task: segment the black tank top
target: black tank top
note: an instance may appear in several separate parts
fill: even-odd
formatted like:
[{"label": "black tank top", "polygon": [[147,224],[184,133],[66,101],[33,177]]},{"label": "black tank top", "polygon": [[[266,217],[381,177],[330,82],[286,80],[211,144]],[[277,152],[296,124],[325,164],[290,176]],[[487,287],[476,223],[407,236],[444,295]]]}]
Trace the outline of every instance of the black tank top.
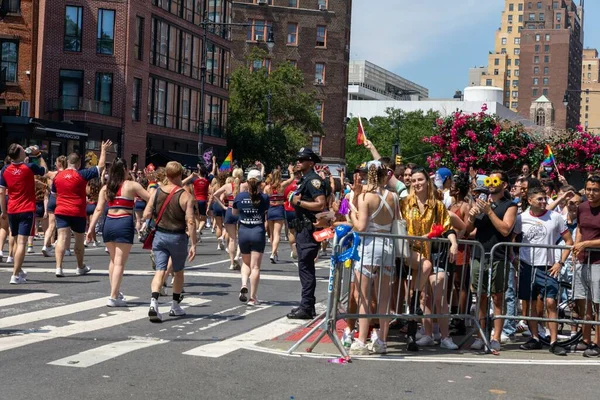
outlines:
[{"label": "black tank top", "polygon": [[[184,190],[179,190],[179,192],[174,195],[167,206],[158,225],[159,230],[161,230],[173,233],[185,233],[187,225],[185,218],[185,210],[183,210],[179,203],[180,198]],[[165,192],[159,187],[155,209],[158,214],[169,194]]]}]

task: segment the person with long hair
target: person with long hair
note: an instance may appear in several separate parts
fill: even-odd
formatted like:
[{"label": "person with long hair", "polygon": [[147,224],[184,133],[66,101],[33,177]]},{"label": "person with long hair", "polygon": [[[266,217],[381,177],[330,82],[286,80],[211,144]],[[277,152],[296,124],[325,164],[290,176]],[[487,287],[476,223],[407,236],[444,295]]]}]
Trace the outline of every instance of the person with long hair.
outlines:
[{"label": "person with long hair", "polygon": [[[260,277],[260,268],[266,244],[264,222],[265,218],[265,214],[269,208],[269,196],[262,192],[260,188],[261,174],[259,170],[251,170],[248,175],[247,185],[249,191],[241,192],[235,197],[232,210],[234,215],[239,216],[239,246],[241,251],[243,262],[241,274],[242,283],[239,296],[240,302],[247,302],[247,306],[254,306],[259,304],[257,297],[257,293]],[[247,297],[248,293],[248,280],[250,280],[250,298]]]},{"label": "person with long hair", "polygon": [[35,176],[35,187],[36,205],[34,227],[33,235],[29,236],[28,240],[27,249],[27,254],[33,254],[34,252],[33,245],[34,239],[38,234],[38,229],[39,221],[42,221],[42,230],[47,227],[45,221],[47,221],[45,210],[45,206],[47,202],[47,178],[40,176]]},{"label": "person with long hair", "polygon": [[[209,203],[208,207],[211,211],[214,218],[213,225],[217,239],[217,250],[224,250],[224,247],[222,238],[223,234],[223,220],[225,216],[225,209],[223,206],[223,200],[215,195],[220,189],[225,186],[228,175],[226,172],[219,172],[216,178],[211,185],[209,192]],[[219,195],[224,197],[224,192]]]},{"label": "person with long hair", "polygon": [[49,171],[46,175],[49,181],[48,185],[49,193],[48,201],[46,207],[46,212],[48,216],[48,227],[45,232],[44,237],[44,243],[42,249],[42,253],[44,257],[51,257],[54,255],[52,246],[56,232],[56,221],[54,213],[56,206],[56,194],[50,190],[54,179],[59,172],[65,170],[67,167],[67,157],[62,155],[55,160],[55,171]]},{"label": "person with long hair", "polygon": [[271,172],[271,180],[265,189],[265,193],[269,196],[270,204],[267,215],[269,235],[271,239],[272,250],[270,257],[270,263],[275,264],[278,260],[278,251],[282,227],[285,220],[284,195],[284,188],[282,183],[281,172],[278,168]]},{"label": "person with long hair", "polygon": [[201,235],[207,220],[207,204],[209,196],[210,181],[207,178],[207,172],[205,166],[199,166],[198,172],[193,173],[183,181],[184,186],[189,184],[193,184],[193,194],[197,202],[197,206],[198,212],[197,217],[198,235]]},{"label": "person with long hair", "polygon": [[92,240],[97,222],[103,212],[105,203],[107,203],[109,209],[103,229],[103,239],[110,253],[109,276],[111,291],[110,296],[107,302],[107,307],[126,307],[127,304],[123,295],[120,290],[124,269],[132,247],[134,238],[134,198],[138,197],[147,202],[149,198],[148,192],[137,182],[127,179],[127,168],[125,160],[118,158],[112,164],[109,171],[109,177],[107,183],[100,191],[96,208],[90,222],[87,234],[88,240]]},{"label": "person with long hair", "polygon": [[[432,231],[432,227],[437,224],[443,227],[444,236],[448,238],[451,243],[448,255],[448,263],[454,263],[458,250],[457,236],[452,227],[450,215],[443,203],[436,199],[436,192],[432,181],[428,173],[422,168],[413,168],[411,177],[410,194],[400,202],[402,214],[407,222],[408,236],[426,236]],[[409,260],[410,267],[417,276],[412,278],[413,291],[413,297],[410,302],[411,314],[415,310],[417,301],[421,298],[420,293],[424,293],[424,310],[426,314],[430,314],[433,306],[440,315],[449,312],[445,291],[448,272],[444,270],[445,260],[439,260],[434,268],[431,245],[423,241],[412,241],[411,246],[411,256]],[[435,344],[433,337],[433,324],[431,318],[425,318],[424,322],[425,334],[419,341],[416,340],[417,326],[416,321],[409,321],[407,337],[408,351],[417,351],[419,346],[431,346]],[[458,348],[449,335],[449,321],[445,319],[438,319],[441,336],[440,347],[454,351]],[[433,298],[429,297],[429,292],[433,293]],[[426,286],[429,290],[425,292]]]},{"label": "person with long hair", "polygon": [[90,241],[85,242],[86,247],[90,242],[93,247],[97,247],[98,243],[96,235],[96,225],[91,226],[91,218],[95,211],[99,199],[99,195],[101,188],[101,183],[99,178],[94,178],[88,182],[86,189],[87,195],[87,200],[86,211],[88,223],[88,231],[93,233]]},{"label": "person with long hair", "polygon": [[[141,198],[136,196],[135,201],[135,205],[134,209],[135,217],[135,224],[136,232],[138,232],[138,240],[141,240],[140,232],[143,222],[143,212],[147,203]],[[149,183],[148,179],[144,175],[140,175],[137,180],[137,181],[147,192]]]},{"label": "person with long hair", "polygon": [[242,183],[243,175],[243,170],[240,168],[235,168],[232,173],[233,182],[229,185],[227,184],[221,187],[214,195],[216,201],[225,209],[225,204],[222,203],[221,196],[223,195],[227,197],[226,213],[224,222],[226,231],[229,238],[228,246],[228,250],[230,261],[230,270],[239,270],[241,267],[236,256],[237,247],[237,229],[238,217],[233,214],[233,206],[234,200],[239,193],[247,190],[247,185]]},{"label": "person with long hair", "polygon": [[[378,313],[386,314],[389,301],[391,297],[390,289],[395,273],[395,257],[392,240],[388,238],[363,237],[359,251],[362,260],[355,263],[355,282],[358,287],[359,297],[359,314],[368,314],[372,300],[369,295],[379,289]],[[399,218],[398,199],[396,194],[385,189],[388,177],[387,170],[379,161],[368,162],[367,187],[366,191],[354,199],[358,212],[351,212],[350,217],[355,230],[359,232],[391,234],[393,221]],[[387,352],[387,341],[390,319],[380,318],[380,332],[375,331],[370,346],[365,345],[369,332],[369,318],[359,318],[359,337],[351,345],[350,354],[359,355],[366,355],[370,352],[382,354]]]}]

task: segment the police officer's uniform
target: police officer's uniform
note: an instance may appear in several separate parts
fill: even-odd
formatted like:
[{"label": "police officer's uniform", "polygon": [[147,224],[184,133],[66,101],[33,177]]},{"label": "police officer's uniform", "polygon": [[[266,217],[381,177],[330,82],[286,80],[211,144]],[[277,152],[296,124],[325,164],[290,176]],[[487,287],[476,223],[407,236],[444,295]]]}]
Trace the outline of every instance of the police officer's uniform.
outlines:
[{"label": "police officer's uniform", "polygon": [[[310,211],[303,208],[298,204],[292,204],[296,212],[296,218],[293,222],[296,232],[296,243],[298,255],[299,276],[302,287],[302,297],[300,306],[287,315],[288,318],[299,319],[312,319],[314,314],[316,281],[315,270],[315,260],[318,255],[319,244],[313,237],[313,233],[317,230],[312,223],[317,222],[316,215],[320,212]],[[325,196],[325,183],[315,171],[312,169],[299,180],[295,195],[301,195],[301,201],[314,202],[318,196]],[[319,157],[310,149],[303,147],[297,155],[297,159],[310,159],[316,163],[321,161]]]}]

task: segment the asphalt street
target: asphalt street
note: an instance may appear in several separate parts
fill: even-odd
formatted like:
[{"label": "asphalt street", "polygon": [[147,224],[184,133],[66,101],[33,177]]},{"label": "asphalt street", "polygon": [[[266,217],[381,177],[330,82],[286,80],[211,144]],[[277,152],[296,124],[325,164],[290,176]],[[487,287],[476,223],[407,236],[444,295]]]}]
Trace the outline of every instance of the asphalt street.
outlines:
[{"label": "asphalt street", "polygon": [[[186,271],[185,296],[186,317],[168,317],[170,297],[161,297],[161,311],[165,317],[163,324],[151,324],[147,318],[152,272],[148,253],[136,245],[128,262],[122,288],[130,306],[126,309],[112,309],[105,306],[109,290],[107,273],[109,256],[100,248],[87,248],[86,261],[94,270],[87,276],[75,276],[74,256],[66,258],[65,278],[54,277],[54,259],[39,255],[41,241],[35,241],[36,254],[26,256],[25,268],[29,273],[27,285],[8,285],[10,264],[0,264],[0,399],[138,399],[159,398],[194,399],[345,399],[349,398],[414,399],[535,399],[598,399],[600,366],[451,363],[437,362],[394,362],[381,358],[356,360],[350,364],[334,364],[323,358],[289,356],[253,345],[284,333],[277,323],[298,301],[300,289],[296,266],[291,260],[287,243],[282,244],[279,263],[272,265],[265,254],[259,291],[260,306],[251,308],[238,301],[240,281],[238,272],[230,270],[227,253],[216,249],[216,239],[206,230],[196,258]],[[318,302],[326,297],[327,262],[324,258],[318,270]]]}]

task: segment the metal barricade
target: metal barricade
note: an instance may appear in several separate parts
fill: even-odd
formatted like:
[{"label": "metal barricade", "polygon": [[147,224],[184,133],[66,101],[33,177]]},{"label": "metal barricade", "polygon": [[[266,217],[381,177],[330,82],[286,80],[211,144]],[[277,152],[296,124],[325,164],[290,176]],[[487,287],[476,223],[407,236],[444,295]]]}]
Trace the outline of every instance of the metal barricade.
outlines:
[{"label": "metal barricade", "polygon": [[[572,249],[568,246],[548,245],[536,245],[521,243],[497,243],[486,256],[489,260],[486,270],[487,286],[486,293],[493,296],[487,296],[486,335],[490,339],[491,327],[502,330],[503,324],[495,321],[521,321],[532,322],[529,327],[538,332],[538,323],[545,324],[550,332],[547,336],[538,334],[541,344],[550,345],[553,340],[568,350],[577,345],[582,338],[589,340],[591,336],[591,327],[600,325],[600,321],[594,320],[594,309],[591,303],[600,304],[600,294],[593,291],[591,268],[597,268],[598,272],[593,276],[600,276],[600,249],[586,249],[582,258],[578,260],[571,254],[556,277],[551,269],[558,262],[563,251]],[[495,292],[500,292],[499,284],[510,290],[502,292],[502,299],[493,299]],[[492,277],[497,276],[502,269],[502,283],[495,282]],[[518,312],[518,303],[522,301],[522,313]],[[505,297],[505,292],[513,295]]]},{"label": "metal barricade", "polygon": [[[368,319],[378,319],[383,337],[387,335],[390,320],[409,321],[422,321],[427,335],[432,335],[432,320],[437,318],[442,337],[448,337],[448,323],[451,318],[463,321],[472,328],[457,345],[461,347],[477,332],[489,350],[489,343],[478,318],[471,314],[471,300],[474,294],[471,288],[469,267],[477,260],[481,265],[485,251],[479,242],[462,240],[458,241],[459,246],[458,263],[449,256],[451,242],[447,239],[431,239],[424,237],[405,236],[386,234],[347,232],[345,237],[335,237],[328,287],[327,311],[324,318],[320,323],[313,325],[311,330],[287,351],[291,354],[318,330],[323,329],[306,351],[311,352],[326,334],[336,346],[343,357],[348,357],[348,353],[336,331],[338,320],[346,320],[349,327],[353,330],[355,322],[359,319],[359,333],[364,339],[370,332]],[[478,310],[484,284],[480,279],[474,309]],[[356,238],[361,239],[354,255],[361,260],[347,261],[352,252],[351,246],[356,243]],[[396,249],[402,249],[408,243],[408,257],[396,258]]]}]

